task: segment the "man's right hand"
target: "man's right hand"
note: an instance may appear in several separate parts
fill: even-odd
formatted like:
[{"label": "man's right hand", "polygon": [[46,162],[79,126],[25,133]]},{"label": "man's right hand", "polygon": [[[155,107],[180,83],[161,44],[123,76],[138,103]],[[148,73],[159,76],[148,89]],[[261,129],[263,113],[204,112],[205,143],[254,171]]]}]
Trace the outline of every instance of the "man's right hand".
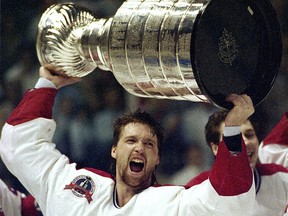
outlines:
[{"label": "man's right hand", "polygon": [[241,126],[254,112],[255,111],[252,100],[251,99],[248,95],[245,94],[241,95],[233,94],[231,94],[227,96],[226,100],[232,103],[234,106],[229,112],[225,120],[225,126]]},{"label": "man's right hand", "polygon": [[74,77],[70,77],[62,75],[55,75],[55,73],[53,71],[49,70],[43,66],[41,66],[39,72],[39,76],[42,78],[44,78],[52,82],[56,87],[58,89],[62,87],[76,83],[80,81],[81,79],[82,78]]}]

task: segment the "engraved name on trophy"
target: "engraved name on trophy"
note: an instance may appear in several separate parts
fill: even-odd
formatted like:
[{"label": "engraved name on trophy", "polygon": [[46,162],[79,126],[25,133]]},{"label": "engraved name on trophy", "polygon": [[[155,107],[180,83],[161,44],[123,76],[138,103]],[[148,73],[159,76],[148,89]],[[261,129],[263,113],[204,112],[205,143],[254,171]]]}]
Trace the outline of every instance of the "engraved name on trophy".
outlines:
[{"label": "engraved name on trophy", "polygon": [[209,102],[220,107],[229,108],[224,98],[231,93],[246,93],[252,98],[254,105],[259,104],[269,92],[272,86],[280,65],[282,48],[280,28],[274,9],[268,0],[133,0],[126,0],[113,17],[108,19],[98,19],[87,9],[71,3],[53,5],[43,14],[38,26],[37,47],[37,52],[40,63],[68,76],[82,77],[90,73],[97,67],[103,70],[110,70],[116,79],[127,91],[136,96],[165,99],[186,100],[197,102]]}]

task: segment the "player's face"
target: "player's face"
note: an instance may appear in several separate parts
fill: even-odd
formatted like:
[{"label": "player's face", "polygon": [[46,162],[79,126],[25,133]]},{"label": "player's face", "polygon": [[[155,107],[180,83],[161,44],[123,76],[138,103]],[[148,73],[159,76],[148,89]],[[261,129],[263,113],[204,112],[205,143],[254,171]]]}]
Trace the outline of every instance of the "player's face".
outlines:
[{"label": "player's face", "polygon": [[[259,141],[254,128],[250,121],[246,121],[241,127],[241,130],[242,136],[246,146],[248,158],[251,168],[255,168],[258,158],[258,153]],[[220,130],[221,134],[223,134],[224,125],[224,121],[221,125]]]},{"label": "player's face", "polygon": [[112,147],[111,156],[116,159],[116,179],[127,185],[131,187],[140,189],[143,188],[148,187],[151,183],[152,174],[155,168],[159,163],[158,147],[157,143],[157,139],[156,135],[153,135],[149,126],[144,124],[138,123],[128,123],[123,129],[120,136],[119,140],[116,146]]},{"label": "player's face", "polygon": [[241,131],[243,139],[246,145],[248,157],[251,168],[255,168],[258,158],[258,153],[259,141],[253,126],[252,125],[250,121],[246,121],[241,127]]}]

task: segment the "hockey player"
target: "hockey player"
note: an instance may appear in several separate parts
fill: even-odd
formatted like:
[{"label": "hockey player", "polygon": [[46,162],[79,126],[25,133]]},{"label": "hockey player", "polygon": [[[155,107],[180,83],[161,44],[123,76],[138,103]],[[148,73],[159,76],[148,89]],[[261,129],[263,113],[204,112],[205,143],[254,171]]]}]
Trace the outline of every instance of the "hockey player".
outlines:
[{"label": "hockey player", "polygon": [[[259,141],[254,128],[252,121],[248,120],[243,124],[241,126],[241,130],[242,136],[246,145],[247,153],[249,159],[250,165],[254,172],[254,177],[256,189],[256,199],[252,211],[246,216],[283,216],[286,210],[286,207],[288,203],[288,170],[283,166],[275,164],[264,164],[258,163],[258,153]],[[219,111],[211,115],[205,127],[205,132],[206,140],[217,160],[219,150],[219,144],[223,138],[222,135],[225,119],[228,113],[227,111]],[[209,174],[209,171],[201,173],[187,184],[189,186],[197,185],[207,179]],[[280,134],[284,131],[279,131]],[[276,132],[276,137],[279,137]]]},{"label": "hockey player", "polygon": [[238,126],[242,125],[254,111],[253,104],[249,96],[232,94],[226,99],[235,105],[225,119],[224,138],[219,147],[218,156],[207,181],[192,187],[155,185],[155,169],[160,162],[160,155],[163,138],[163,133],[161,127],[147,112],[137,111],[126,115],[116,121],[114,129],[114,139],[111,150],[111,156],[115,161],[115,176],[96,169],[77,169],[75,163],[70,163],[69,159],[55,148],[55,144],[51,142],[55,128],[55,123],[52,118],[52,109],[57,89],[81,80],[60,75],[56,76],[52,72],[41,66],[40,71],[40,78],[34,89],[27,91],[18,107],[11,114],[2,130],[0,149],[3,161],[11,172],[18,178],[23,185],[36,199],[42,211],[48,216],[79,215],[83,216],[90,215],[128,215],[167,216],[186,215],[205,216],[209,215],[218,216],[242,216],[251,211],[255,197],[255,189],[252,172],[249,164],[245,145],[241,137]]},{"label": "hockey player", "polygon": [[0,180],[0,216],[41,216],[42,214],[35,200],[31,195],[27,195],[7,186],[7,185],[1,178]]}]

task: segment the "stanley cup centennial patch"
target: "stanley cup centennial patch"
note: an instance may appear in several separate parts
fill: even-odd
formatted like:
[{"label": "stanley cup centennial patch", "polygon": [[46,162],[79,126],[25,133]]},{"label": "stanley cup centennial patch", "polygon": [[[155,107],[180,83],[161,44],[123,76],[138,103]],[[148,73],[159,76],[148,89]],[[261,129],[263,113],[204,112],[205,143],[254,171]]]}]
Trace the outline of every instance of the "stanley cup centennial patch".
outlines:
[{"label": "stanley cup centennial patch", "polygon": [[73,180],[70,184],[65,186],[64,190],[66,189],[70,189],[74,195],[78,197],[82,197],[86,198],[89,204],[92,200],[92,196],[95,190],[95,184],[91,177],[84,175],[80,175],[73,179]]}]

